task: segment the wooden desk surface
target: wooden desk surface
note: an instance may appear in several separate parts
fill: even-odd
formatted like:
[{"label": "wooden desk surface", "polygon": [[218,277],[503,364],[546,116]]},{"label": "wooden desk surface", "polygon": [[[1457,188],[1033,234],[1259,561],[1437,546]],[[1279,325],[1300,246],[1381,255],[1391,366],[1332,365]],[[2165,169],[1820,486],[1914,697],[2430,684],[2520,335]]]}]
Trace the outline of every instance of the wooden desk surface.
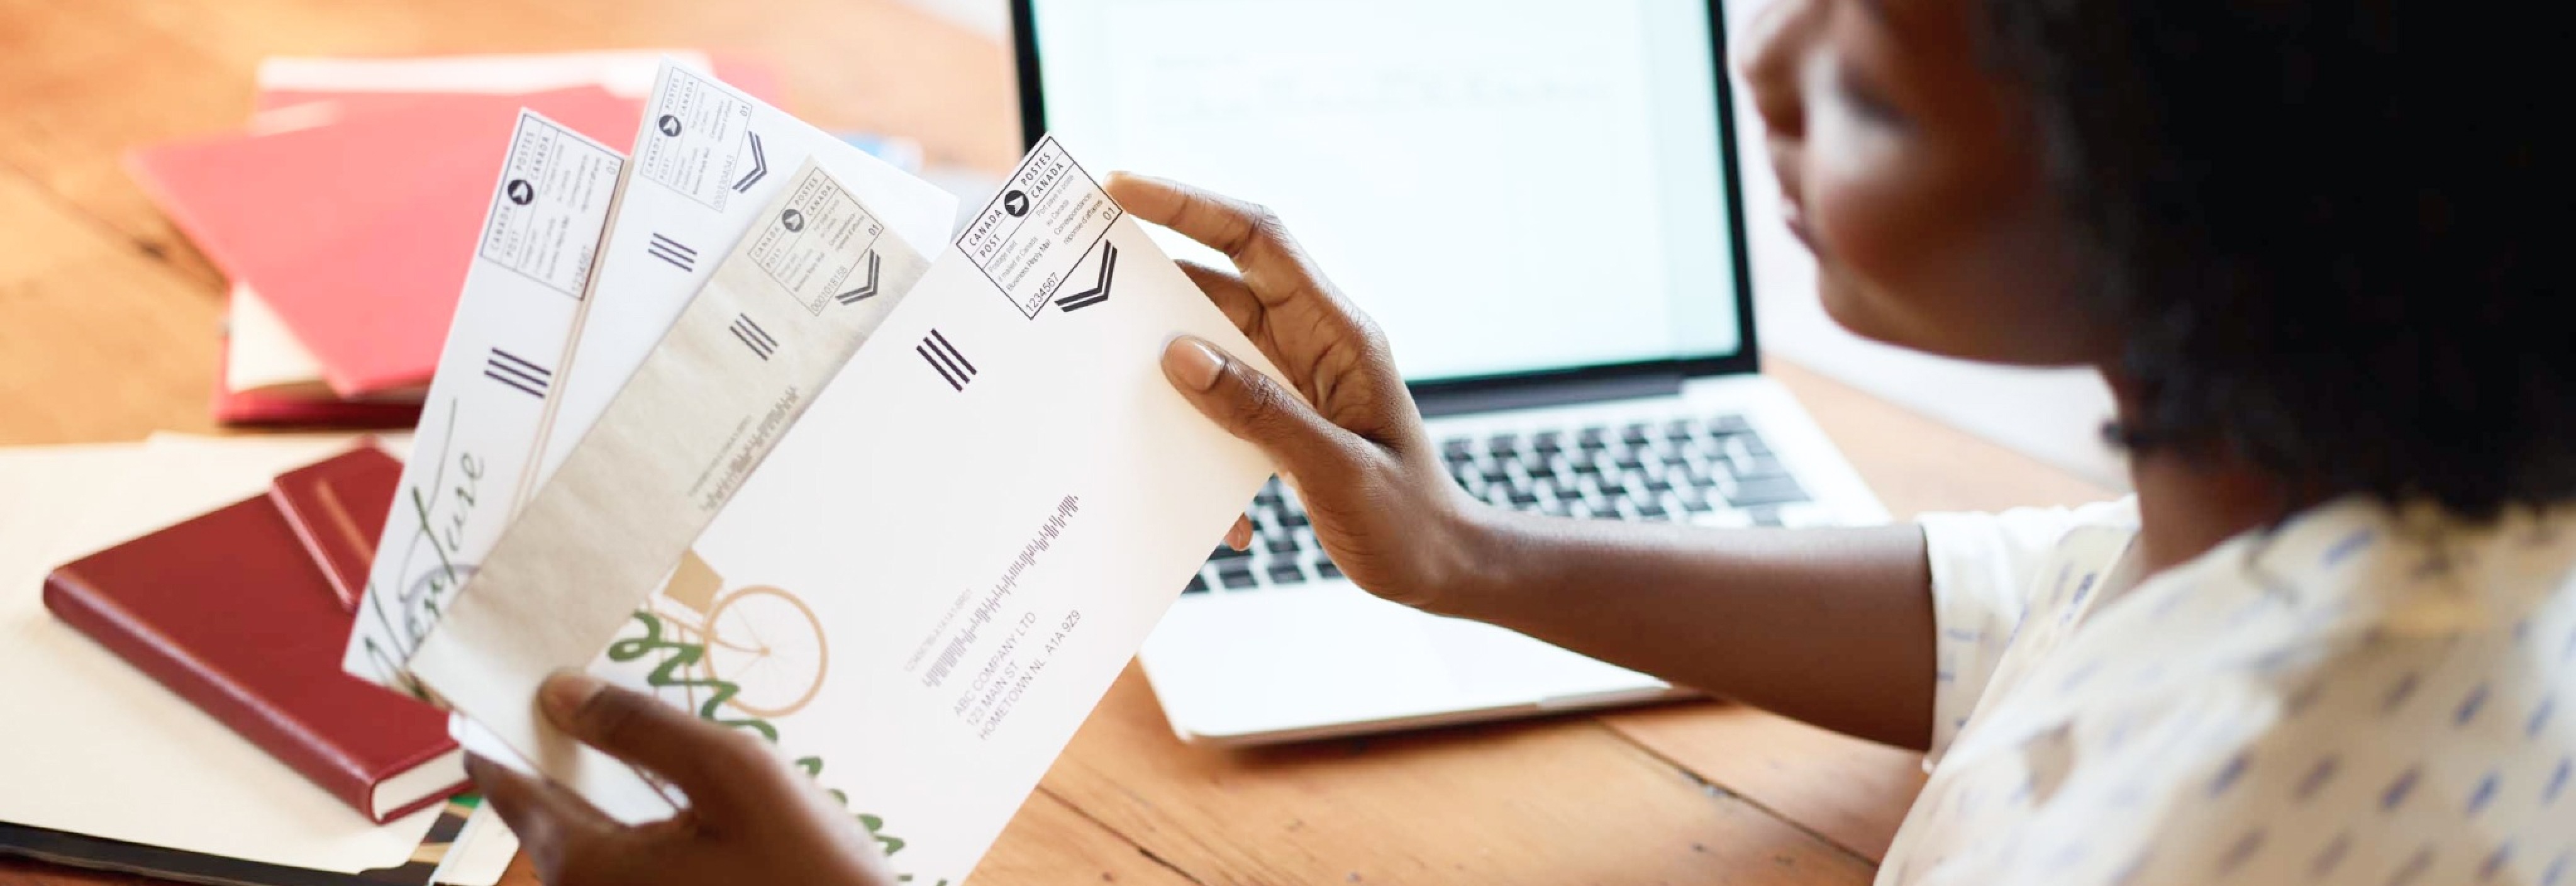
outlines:
[{"label": "wooden desk surface", "polygon": [[[394,0],[0,0],[0,283],[0,444],[128,440],[162,429],[212,433],[206,405],[217,357],[222,281],[120,169],[128,146],[237,126],[249,111],[252,66],[272,54],[398,54],[685,46],[744,52],[780,68],[793,110],[823,126],[914,135],[936,160],[1004,172],[1018,155],[1009,57],[999,45],[890,0],[779,0],[775,2]],[[1083,729],[977,873],[977,884],[1568,883],[1865,884],[1921,778],[1913,755],[1828,734],[1744,707],[1706,703],[1248,752],[1182,747],[1167,730],[1148,688],[1131,668]],[[1797,394],[1900,519],[1924,510],[2077,502],[2103,498],[2103,489],[1776,360],[1770,370]],[[140,882],[134,879],[0,859],[0,885]]]}]

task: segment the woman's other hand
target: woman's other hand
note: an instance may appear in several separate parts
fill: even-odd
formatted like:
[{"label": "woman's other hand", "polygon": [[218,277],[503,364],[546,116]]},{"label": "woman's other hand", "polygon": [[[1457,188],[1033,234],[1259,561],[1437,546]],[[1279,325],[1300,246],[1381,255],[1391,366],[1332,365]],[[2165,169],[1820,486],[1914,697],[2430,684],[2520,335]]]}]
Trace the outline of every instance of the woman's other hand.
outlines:
[{"label": "woman's other hand", "polygon": [[[1294,392],[1208,343],[1188,336],[1170,343],[1163,356],[1164,371],[1178,390],[1218,425],[1265,450],[1304,503],[1319,540],[1336,565],[1360,587],[1397,602],[1435,609],[1468,579],[1476,562],[1474,518],[1479,509],[1447,476],[1378,328],[1340,295],[1268,210],[1180,184],[1121,173],[1111,177],[1106,189],[1129,213],[1220,251],[1235,265],[1233,273],[1182,261],[1183,270],[1284,375]],[[1249,539],[1240,525],[1229,541]]]}]

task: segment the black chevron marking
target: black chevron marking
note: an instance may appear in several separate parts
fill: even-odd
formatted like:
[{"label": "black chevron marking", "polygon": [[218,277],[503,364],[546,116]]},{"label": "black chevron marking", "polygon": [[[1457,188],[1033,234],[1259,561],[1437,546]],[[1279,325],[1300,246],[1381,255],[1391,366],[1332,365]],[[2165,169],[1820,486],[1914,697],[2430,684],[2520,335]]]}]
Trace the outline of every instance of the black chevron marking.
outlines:
[{"label": "black chevron marking", "polygon": [[745,130],[754,167],[732,189],[738,192],[745,192],[764,178],[768,169],[765,162],[765,154],[761,140],[757,133]]},{"label": "black chevron marking", "polygon": [[866,270],[864,282],[859,286],[836,297],[839,302],[845,305],[854,304],[878,294],[879,286],[880,257],[878,253],[872,250],[866,256]]},{"label": "black chevron marking", "polygon": [[1096,285],[1091,289],[1058,298],[1056,302],[1061,311],[1069,312],[1105,302],[1110,298],[1116,264],[1119,258],[1119,252],[1115,245],[1104,240],[1102,244],[1103,257],[1100,263]]}]

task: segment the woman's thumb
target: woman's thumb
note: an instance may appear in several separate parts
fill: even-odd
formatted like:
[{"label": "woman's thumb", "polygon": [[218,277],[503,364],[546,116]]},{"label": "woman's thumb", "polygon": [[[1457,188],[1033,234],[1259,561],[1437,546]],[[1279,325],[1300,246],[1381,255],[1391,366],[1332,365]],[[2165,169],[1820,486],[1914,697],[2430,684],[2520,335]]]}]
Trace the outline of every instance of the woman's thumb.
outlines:
[{"label": "woman's thumb", "polygon": [[1261,448],[1287,473],[1302,476],[1328,474],[1329,461],[1342,458],[1341,432],[1281,384],[1198,337],[1184,335],[1168,343],[1161,363],[1169,381],[1201,412],[1230,433]]}]

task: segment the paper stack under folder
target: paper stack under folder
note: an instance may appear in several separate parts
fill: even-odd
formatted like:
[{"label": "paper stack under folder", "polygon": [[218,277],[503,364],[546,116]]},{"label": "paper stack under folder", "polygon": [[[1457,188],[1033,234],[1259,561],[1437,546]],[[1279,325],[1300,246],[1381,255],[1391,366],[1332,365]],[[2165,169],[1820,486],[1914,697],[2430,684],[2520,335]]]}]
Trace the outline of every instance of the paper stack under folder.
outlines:
[{"label": "paper stack under folder", "polygon": [[[449,798],[463,785],[439,715],[346,678],[335,667],[339,636],[352,616],[334,575],[363,575],[374,544],[350,545],[390,502],[397,462],[363,440],[344,437],[204,438],[165,435],[143,443],[0,449],[0,628],[0,697],[0,707],[14,712],[0,775],[0,853],[208,882],[252,884],[491,884],[517,850],[514,837],[470,797]],[[407,452],[407,439],[383,447]]]},{"label": "paper stack under folder", "polygon": [[407,427],[416,420],[485,210],[483,196],[502,159],[490,147],[507,139],[521,107],[534,109],[587,136],[620,141],[633,131],[656,66],[665,54],[774,100],[777,82],[763,65],[687,51],[639,50],[589,53],[389,59],[272,57],[259,67],[255,113],[242,130],[139,148],[127,157],[130,171],[172,220],[231,282],[224,357],[211,403],[222,424]]}]

